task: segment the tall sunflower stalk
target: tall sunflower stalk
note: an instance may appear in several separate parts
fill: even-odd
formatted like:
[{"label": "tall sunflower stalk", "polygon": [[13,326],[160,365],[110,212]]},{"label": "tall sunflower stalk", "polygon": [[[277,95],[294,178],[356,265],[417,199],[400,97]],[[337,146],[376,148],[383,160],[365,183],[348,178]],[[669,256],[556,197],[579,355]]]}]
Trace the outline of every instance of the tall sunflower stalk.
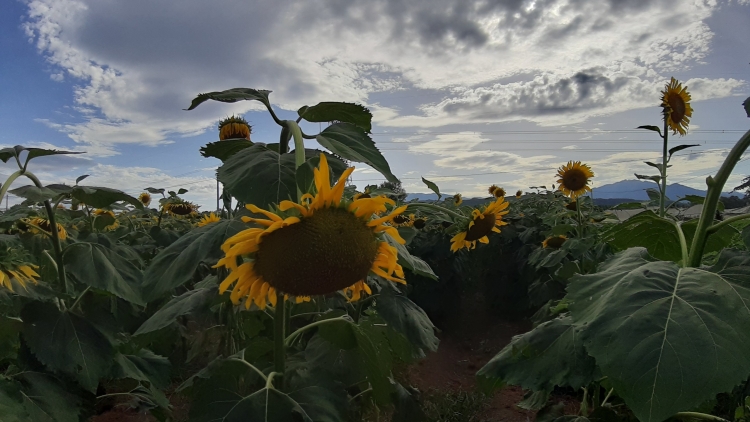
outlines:
[{"label": "tall sunflower stalk", "polygon": [[659,215],[663,218],[666,214],[666,207],[667,171],[672,154],[678,151],[695,145],[682,145],[669,149],[669,131],[672,130],[672,135],[686,136],[692,112],[692,108],[690,104],[691,97],[686,86],[684,88],[681,83],[672,77],[670,81],[661,92],[661,104],[664,124],[663,131],[657,126],[641,126],[637,128],[655,131],[659,134],[663,142],[662,164],[647,162],[645,163],[659,170],[659,176],[634,175],[639,179],[645,179],[655,181],[659,190]]}]

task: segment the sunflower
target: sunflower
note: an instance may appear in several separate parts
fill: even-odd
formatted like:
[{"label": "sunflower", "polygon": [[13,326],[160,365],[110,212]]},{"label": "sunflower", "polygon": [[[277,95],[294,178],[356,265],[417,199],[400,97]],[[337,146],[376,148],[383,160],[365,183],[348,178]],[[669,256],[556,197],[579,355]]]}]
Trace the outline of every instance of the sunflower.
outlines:
[{"label": "sunflower", "polygon": [[196,212],[199,206],[190,202],[182,200],[178,200],[175,202],[168,202],[163,205],[163,209],[173,215],[180,216],[186,216]]},{"label": "sunflower", "polygon": [[507,209],[508,203],[504,201],[504,198],[498,198],[482,210],[476,209],[472,210],[472,221],[470,221],[466,230],[458,233],[451,240],[451,251],[456,252],[463,248],[470,249],[475,249],[477,240],[481,243],[489,243],[488,235],[492,232],[500,233],[499,227],[508,224],[502,220],[502,216],[508,213]]},{"label": "sunflower", "polygon": [[594,177],[594,173],[588,165],[583,164],[579,161],[569,161],[567,164],[560,167],[557,174],[560,192],[573,199],[584,194],[592,189],[588,185],[590,178]]},{"label": "sunflower", "polygon": [[0,266],[0,286],[7,288],[9,291],[13,292],[13,281],[15,281],[25,289],[27,283],[37,284],[37,280],[35,279],[39,277],[35,270],[39,268],[34,265],[26,263],[7,263],[9,264],[3,263]]},{"label": "sunflower", "polygon": [[139,195],[138,199],[142,204],[143,206],[147,207],[150,205],[151,201],[151,196],[148,192],[144,192]]},{"label": "sunflower", "polygon": [[493,184],[488,189],[489,193],[497,198],[501,198],[506,196],[506,192],[504,189]]},{"label": "sunflower", "polygon": [[198,227],[202,227],[208,225],[212,223],[218,222],[222,219],[214,213],[212,211],[210,214],[203,217],[197,224]]},{"label": "sunflower", "polygon": [[455,206],[459,206],[461,205],[463,201],[462,196],[460,193],[458,193],[453,196],[453,203]]},{"label": "sunflower", "polygon": [[672,77],[670,83],[666,84],[664,91],[661,91],[662,95],[662,104],[664,115],[668,127],[673,130],[673,135],[678,133],[682,136],[686,135],[692,112],[692,108],[690,104],[691,96],[687,91],[687,87],[683,87],[676,79]]},{"label": "sunflower", "polygon": [[[50,222],[46,219],[37,217],[30,219],[22,219],[19,225],[20,230],[22,225],[26,225],[31,232],[31,233],[38,234],[42,233],[40,229],[46,234],[51,234],[51,227]],[[60,241],[67,239],[67,233],[64,227],[59,223],[57,225],[58,237]]]},{"label": "sunflower", "polygon": [[516,198],[520,198],[523,194],[524,193],[520,190],[518,190],[515,195]]},{"label": "sunflower", "polygon": [[396,226],[397,227],[410,227],[413,225],[414,219],[414,214],[412,214],[408,216],[401,214],[396,216],[391,220],[392,225]]},{"label": "sunflower", "polygon": [[419,230],[423,229],[426,226],[427,220],[426,218],[413,218],[413,224],[412,222],[413,227]]},{"label": "sunflower", "polygon": [[578,207],[577,201],[571,201],[571,202],[565,205],[565,208],[571,211],[577,211]]},{"label": "sunflower", "polygon": [[405,284],[403,268],[397,263],[398,251],[382,237],[386,234],[401,244],[405,243],[394,226],[386,224],[405,211],[406,206],[396,208],[386,215],[387,205],[394,206],[395,202],[387,197],[363,198],[351,201],[342,199],[345,183],[354,168],[348,168],[332,188],[330,184],[328,163],[325,155],[321,154],[319,167],[313,170],[317,194],[304,194],[299,203],[286,200],[280,203],[277,212],[269,212],[249,203],[246,208],[255,214],[262,214],[268,219],[243,217],[242,221],[254,223],[261,227],[252,227],[242,231],[226,240],[221,249],[225,255],[215,266],[227,268],[230,272],[220,285],[220,294],[234,285],[230,298],[237,305],[243,298],[247,309],[253,302],[263,310],[268,302],[275,306],[278,292],[293,296],[326,295],[342,289],[350,301],[357,301],[363,292],[370,294],[371,290],[365,281],[370,273],[394,282]]},{"label": "sunflower", "polygon": [[557,236],[551,236],[545,239],[542,244],[542,247],[545,248],[559,249],[564,244],[567,239],[567,237],[563,235]]},{"label": "sunflower", "polygon": [[232,116],[220,121],[218,126],[219,130],[219,140],[234,139],[243,139],[250,140],[250,135],[252,131],[251,127],[246,120],[241,117],[236,116]]},{"label": "sunflower", "polygon": [[117,221],[116,217],[113,211],[109,210],[97,209],[93,211],[95,218],[103,218],[106,224],[107,219],[111,219],[112,223],[103,227],[104,231],[112,231],[118,228],[120,225],[119,221]]}]

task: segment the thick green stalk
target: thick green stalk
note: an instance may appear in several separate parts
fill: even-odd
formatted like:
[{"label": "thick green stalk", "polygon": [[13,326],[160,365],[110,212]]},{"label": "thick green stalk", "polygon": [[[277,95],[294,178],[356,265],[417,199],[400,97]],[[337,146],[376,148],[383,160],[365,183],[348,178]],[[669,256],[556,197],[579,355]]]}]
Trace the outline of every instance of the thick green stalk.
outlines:
[{"label": "thick green stalk", "polygon": [[291,345],[297,336],[306,331],[315,327],[326,324],[341,321],[348,322],[343,315],[342,317],[339,317],[321,320],[313,322],[300,328],[288,336],[285,341],[286,345],[289,346]]},{"label": "thick green stalk", "polygon": [[750,218],[750,214],[743,214],[737,216],[731,217],[711,226],[708,230],[708,234],[711,234],[719,230],[723,227],[742,220]]},{"label": "thick green stalk", "polygon": [[689,254],[686,239],[683,231],[681,227],[681,222],[679,222],[667,219],[673,223],[677,232],[680,243],[681,248],[682,264],[683,268],[685,265],[686,267],[689,260]]},{"label": "thick green stalk", "polygon": [[659,212],[660,217],[664,217],[666,213],[666,200],[667,178],[668,150],[668,135],[667,112],[665,112],[664,117],[663,147],[663,151],[661,175],[660,207]]},{"label": "thick green stalk", "polygon": [[5,196],[11,185],[15,180],[23,174],[22,170],[18,170],[9,176],[5,183],[4,183],[0,189],[0,201]]},{"label": "thick green stalk", "polygon": [[[55,214],[55,211],[52,207],[49,200],[45,200],[44,203],[48,218],[52,240],[53,249],[55,253],[55,259],[57,262],[59,280],[62,286],[67,286],[64,265],[62,259],[62,250],[58,232]],[[24,172],[23,175],[27,177],[39,188],[43,188],[43,186],[37,177],[32,172]]]},{"label": "thick green stalk", "polygon": [[691,246],[688,266],[692,267],[696,267],[700,266],[709,230],[713,223],[721,194],[725,184],[742,155],[750,145],[750,131],[747,131],[729,153],[715,177],[709,176],[706,180],[708,190],[696,231]]}]

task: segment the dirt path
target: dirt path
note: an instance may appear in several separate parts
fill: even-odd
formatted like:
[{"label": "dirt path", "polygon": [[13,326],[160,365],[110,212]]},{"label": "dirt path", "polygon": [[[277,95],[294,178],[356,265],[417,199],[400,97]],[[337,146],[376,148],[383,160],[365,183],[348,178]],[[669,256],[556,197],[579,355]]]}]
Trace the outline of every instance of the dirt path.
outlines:
[{"label": "dirt path", "polygon": [[[506,321],[488,312],[479,294],[473,297],[463,298],[460,312],[456,312],[457,317],[446,321],[439,336],[441,340],[437,353],[432,353],[408,370],[409,382],[422,391],[438,390],[443,391],[467,392],[477,390],[475,373],[509,342],[513,336],[526,332],[532,327],[528,321]],[[478,417],[478,421],[496,422],[505,421],[523,422],[534,420],[534,412],[519,409],[516,405],[523,397],[523,391],[516,387],[507,387],[493,395],[489,401],[488,406]]]}]

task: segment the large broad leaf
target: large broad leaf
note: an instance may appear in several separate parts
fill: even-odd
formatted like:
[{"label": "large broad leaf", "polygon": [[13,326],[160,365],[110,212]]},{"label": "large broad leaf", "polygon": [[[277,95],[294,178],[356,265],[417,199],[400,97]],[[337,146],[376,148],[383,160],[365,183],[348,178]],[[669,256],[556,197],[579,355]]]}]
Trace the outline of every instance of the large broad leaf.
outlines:
[{"label": "large broad leaf", "polygon": [[65,385],[55,377],[48,373],[29,371],[25,371],[16,377],[20,381],[23,404],[31,422],[78,422],[81,402],[79,395],[71,392],[69,387]]},{"label": "large broad leaf", "polygon": [[481,384],[488,390],[507,385],[516,385],[535,391],[551,391],[556,387],[571,387],[575,389],[585,386],[594,380],[595,370],[595,361],[585,350],[579,328],[575,327],[569,315],[546,322],[523,334],[514,337],[510,344],[489,361],[477,374]]},{"label": "large broad leaf", "polygon": [[27,168],[29,161],[35,158],[43,156],[56,155],[63,155],[82,154],[85,152],[77,152],[67,151],[53,150],[37,148],[24,148],[24,150],[28,152],[24,166],[24,169]]},{"label": "large broad leaf", "polygon": [[212,299],[216,298],[218,287],[199,289],[188,291],[179,296],[174,298],[155,313],[138,328],[134,335],[140,335],[156,331],[166,327],[175,322],[178,317],[192,314],[202,309],[207,308]]},{"label": "large broad leaf", "polygon": [[[268,208],[272,204],[277,204],[284,200],[297,198],[297,175],[294,154],[281,154],[270,149],[265,144],[256,144],[238,152],[229,158],[218,170],[218,177],[232,196],[243,202],[264,208]],[[329,162],[336,178],[344,171],[345,165],[339,160],[328,155]],[[319,157],[321,151],[309,149],[305,151],[307,158]]]},{"label": "large broad leaf", "polygon": [[[725,225],[718,230],[707,237],[704,249],[704,253],[717,252],[730,245],[735,235],[739,234],[739,230],[730,225]],[[687,245],[691,245],[699,219],[693,219],[683,224],[682,227],[686,240]]]},{"label": "large broad leaf", "polygon": [[33,302],[26,305],[21,312],[21,317],[24,323],[23,332],[24,338],[30,349],[39,360],[51,369],[65,373],[76,379],[82,387],[92,392],[96,391],[100,378],[108,374],[113,356],[113,349],[107,337],[84,318],[67,311],[61,313],[54,304]]},{"label": "large broad leaf", "polygon": [[0,420],[4,422],[26,422],[30,420],[22,401],[23,399],[20,390],[20,385],[12,380],[0,376]]},{"label": "large broad leaf", "polygon": [[239,220],[223,220],[191,231],[160,252],[152,261],[145,273],[143,289],[144,298],[147,302],[155,299],[192,280],[197,269],[203,261],[211,265],[217,262],[223,255],[221,246],[227,238],[248,227]]},{"label": "large broad leaf", "polygon": [[225,161],[234,154],[255,144],[247,139],[228,139],[226,140],[209,143],[201,148],[200,152],[203,157],[212,157],[220,159],[221,161]]},{"label": "large broad leaf", "polygon": [[115,357],[115,364],[116,362],[114,378],[129,378],[141,381],[145,381],[160,389],[166,388],[170,383],[170,377],[171,365],[168,359],[165,357],[157,355],[146,349],[141,349],[133,354],[128,354],[118,353]]},{"label": "large broad leaf", "polygon": [[642,248],[633,248],[617,254],[604,263],[598,273],[573,277],[568,289],[569,309],[576,325],[581,327],[586,349],[593,357],[617,393],[641,421],[659,422],[678,412],[690,409],[722,392],[728,391],[750,376],[750,331],[750,256],[726,249],[719,257],[716,265],[709,268],[683,268],[671,262],[657,261]]},{"label": "large broad leaf", "polygon": [[606,231],[603,235],[604,240],[617,250],[624,250],[628,248],[638,246],[647,248],[650,254],[659,259],[677,262],[682,259],[679,239],[674,225],[670,222],[659,217],[651,211],[646,211],[636,215]]},{"label": "large broad leaf", "polygon": [[135,304],[146,305],[141,292],[143,278],[143,274],[140,269],[114,251],[99,244],[82,242],[68,245],[63,252],[63,258],[66,274],[76,281],[95,288],[106,291]]},{"label": "large broad leaf", "polygon": [[423,351],[437,351],[438,347],[439,341],[435,334],[435,327],[426,314],[421,308],[405,296],[391,293],[385,289],[376,300],[375,309],[382,318],[395,330],[402,334],[423,354]]},{"label": "large broad leaf", "polygon": [[390,236],[386,236],[386,239],[390,245],[396,247],[398,254],[398,264],[418,275],[436,280],[438,279],[438,277],[427,263],[418,257],[411,255],[406,247],[393,240]]},{"label": "large broad leaf", "polygon": [[366,132],[356,125],[349,123],[338,123],[330,126],[323,130],[316,138],[319,144],[334,153],[345,159],[353,161],[366,163],[382,174],[390,182],[395,183],[399,181],[397,177],[391,172],[389,164]]},{"label": "large broad leaf", "polygon": [[371,130],[372,113],[365,107],[359,104],[340,102],[322,102],[312,106],[303,106],[298,111],[298,115],[309,122],[318,122],[322,123],[329,122],[345,122],[353,124],[361,128],[368,134]]},{"label": "large broad leaf", "polygon": [[118,190],[105,187],[79,186],[72,187],[71,193],[74,198],[87,205],[97,208],[103,208],[108,207],[116,202],[122,201],[130,203],[137,208],[142,209],[143,205],[138,199]]},{"label": "large broad leaf", "polygon": [[50,199],[56,196],[58,194],[52,190],[45,187],[40,188],[36,186],[32,185],[27,185],[14,189],[10,190],[9,193],[35,202],[42,202]]},{"label": "large broad leaf", "polygon": [[265,90],[258,90],[247,88],[233,88],[228,90],[217,92],[212,92],[201,94],[194,98],[187,110],[192,110],[202,103],[208,100],[213,100],[221,102],[230,103],[246,100],[254,100],[259,101],[265,105],[270,109],[269,94],[273,91]]}]

